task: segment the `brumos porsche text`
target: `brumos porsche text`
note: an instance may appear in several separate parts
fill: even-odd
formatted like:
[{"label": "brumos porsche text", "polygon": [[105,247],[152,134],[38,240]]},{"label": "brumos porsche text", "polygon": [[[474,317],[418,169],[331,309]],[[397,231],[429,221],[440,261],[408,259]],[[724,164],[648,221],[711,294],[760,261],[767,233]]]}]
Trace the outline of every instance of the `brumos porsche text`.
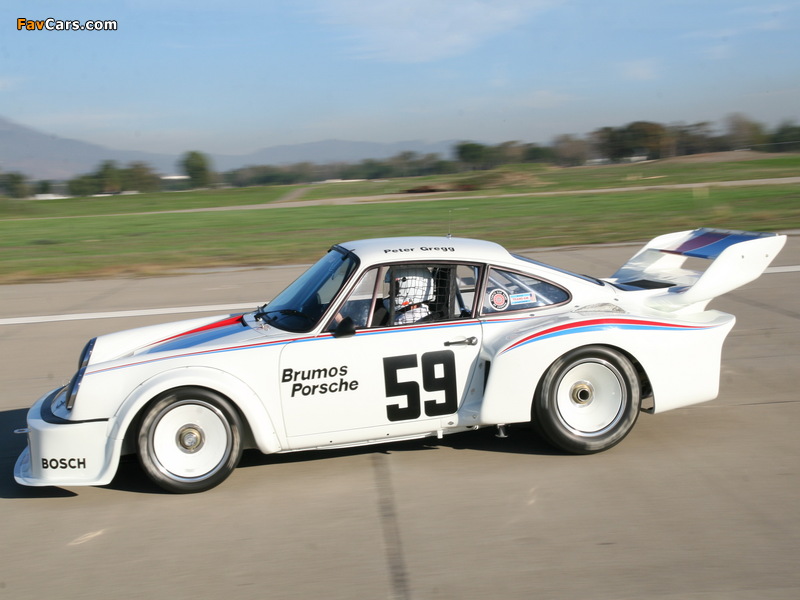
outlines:
[{"label": "brumos porsche text", "polygon": [[292,383],[291,398],[299,394],[303,396],[322,395],[326,394],[357,390],[359,385],[358,380],[347,380],[348,366],[335,366],[322,368],[301,370],[286,368],[282,370],[281,383]]}]

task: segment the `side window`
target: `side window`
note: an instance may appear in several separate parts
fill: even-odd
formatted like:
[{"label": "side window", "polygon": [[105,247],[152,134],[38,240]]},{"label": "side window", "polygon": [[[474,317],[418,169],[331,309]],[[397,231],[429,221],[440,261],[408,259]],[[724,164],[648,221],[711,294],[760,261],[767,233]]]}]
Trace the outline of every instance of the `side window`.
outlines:
[{"label": "side window", "polygon": [[327,329],[331,332],[343,318],[350,317],[357,328],[403,325],[420,322],[433,322],[471,317],[474,309],[476,284],[481,280],[478,266],[446,264],[399,264],[370,269],[364,274]]},{"label": "side window", "polygon": [[479,280],[480,271],[477,266],[458,264],[404,264],[390,266],[384,281],[384,305],[388,313],[386,324],[402,325],[419,322],[437,322],[471,317],[474,309],[476,284]]},{"label": "side window", "polygon": [[413,264],[400,264],[389,267],[384,283],[383,291],[384,305],[388,313],[387,325],[404,325],[422,321],[431,322],[451,318],[450,300],[452,284],[452,266]]},{"label": "side window", "polygon": [[480,270],[477,266],[469,265],[458,265],[456,268],[456,301],[457,317],[466,318],[471,317],[475,306],[475,296],[478,283],[480,280]]},{"label": "side window", "polygon": [[376,289],[376,284],[380,269],[371,269],[363,275],[338,313],[329,327],[329,330],[333,330],[339,322],[346,317],[351,317],[356,328],[362,328],[366,327],[371,314],[374,313],[374,302],[373,300]]},{"label": "side window", "polygon": [[550,283],[525,275],[510,271],[490,268],[481,313],[487,315],[519,310],[529,310],[535,308],[563,303],[569,299],[569,294],[563,289]]}]

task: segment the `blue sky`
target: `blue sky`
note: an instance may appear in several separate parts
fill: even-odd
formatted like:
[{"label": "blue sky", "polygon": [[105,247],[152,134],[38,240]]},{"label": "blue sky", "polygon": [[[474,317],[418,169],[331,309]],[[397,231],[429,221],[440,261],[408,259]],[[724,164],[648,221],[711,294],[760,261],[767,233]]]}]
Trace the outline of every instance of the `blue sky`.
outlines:
[{"label": "blue sky", "polygon": [[[726,116],[737,111],[772,127],[784,120],[800,120],[800,1],[796,0],[430,0],[243,0],[234,3],[199,0],[36,1],[5,0],[0,10],[0,116],[46,132],[122,149],[177,153],[192,149],[216,153],[239,154],[270,146],[336,138],[357,141],[452,140],[548,142],[561,133],[584,134],[603,126],[619,126],[638,119],[667,123],[713,121],[721,126]],[[37,19],[115,19],[117,32],[17,31],[17,18]]]}]

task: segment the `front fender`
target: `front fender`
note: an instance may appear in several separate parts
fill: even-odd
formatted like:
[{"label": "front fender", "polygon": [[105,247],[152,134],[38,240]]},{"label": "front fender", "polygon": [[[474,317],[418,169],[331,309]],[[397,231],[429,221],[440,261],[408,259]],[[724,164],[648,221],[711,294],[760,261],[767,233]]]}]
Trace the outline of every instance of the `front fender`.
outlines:
[{"label": "front fender", "polygon": [[199,386],[213,390],[225,396],[239,408],[252,433],[255,444],[264,453],[273,453],[281,450],[281,445],[271,419],[259,397],[245,382],[227,372],[215,368],[187,366],[162,372],[143,382],[129,394],[116,413],[109,436],[121,441],[139,413],[153,398],[169,390],[186,386]]}]

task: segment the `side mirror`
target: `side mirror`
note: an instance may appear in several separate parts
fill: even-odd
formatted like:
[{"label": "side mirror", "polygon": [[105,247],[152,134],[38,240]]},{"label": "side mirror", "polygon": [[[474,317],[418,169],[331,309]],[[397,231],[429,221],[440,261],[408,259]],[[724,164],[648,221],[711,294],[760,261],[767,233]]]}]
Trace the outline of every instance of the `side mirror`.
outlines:
[{"label": "side mirror", "polygon": [[356,335],[356,329],[355,324],[351,317],[347,316],[342,321],[338,323],[332,334],[334,338],[345,337],[350,337]]}]

